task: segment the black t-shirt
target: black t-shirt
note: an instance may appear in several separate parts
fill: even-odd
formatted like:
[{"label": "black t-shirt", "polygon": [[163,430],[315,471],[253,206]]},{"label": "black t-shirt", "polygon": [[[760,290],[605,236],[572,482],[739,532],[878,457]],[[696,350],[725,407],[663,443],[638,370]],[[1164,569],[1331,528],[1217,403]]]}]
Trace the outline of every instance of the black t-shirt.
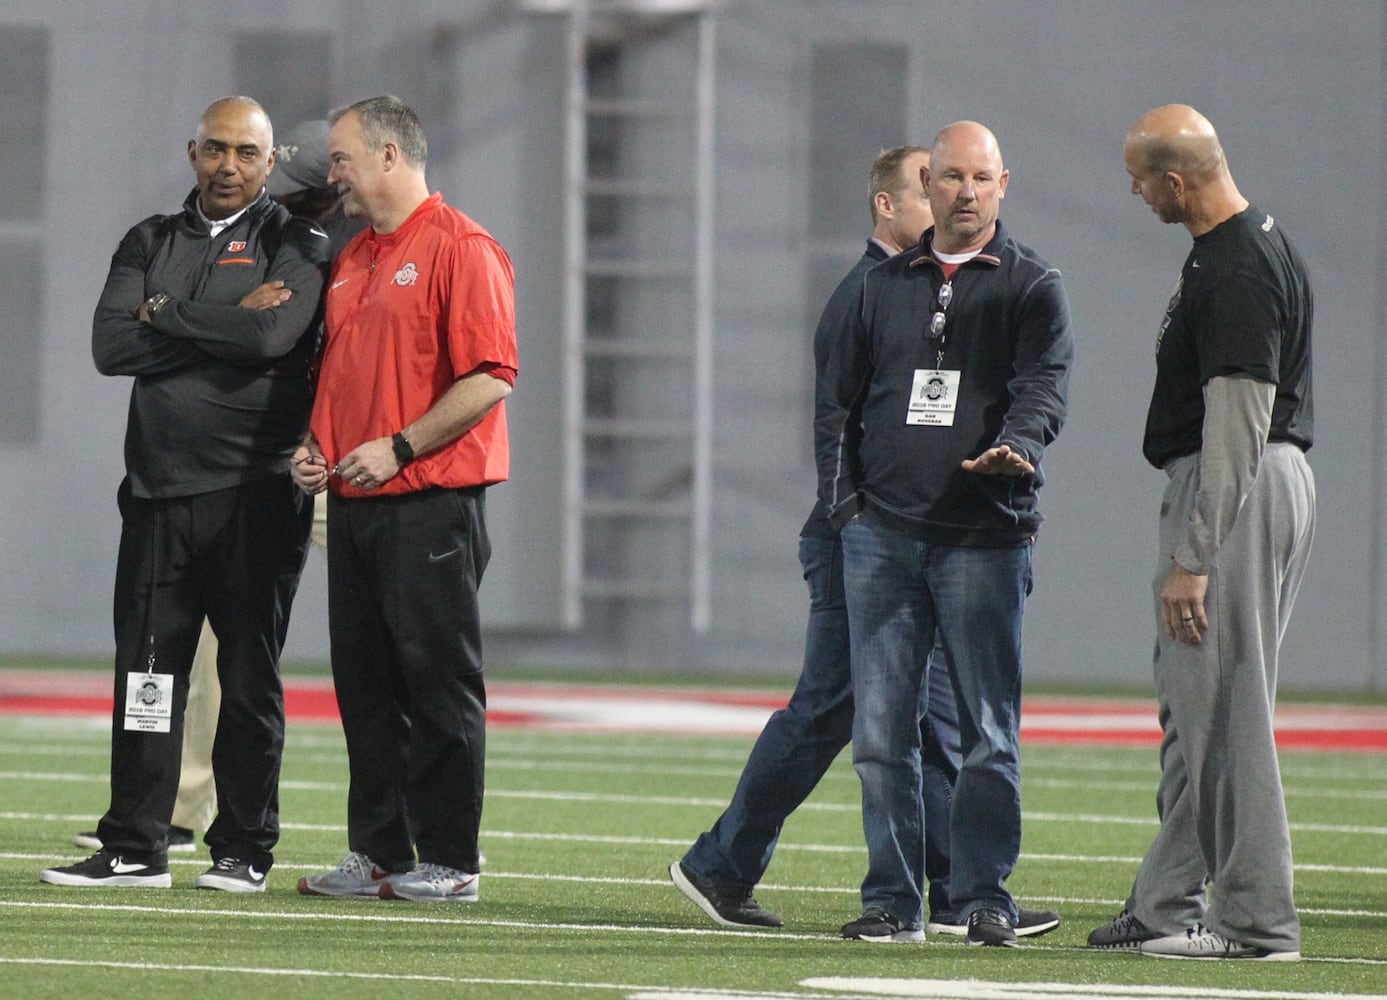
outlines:
[{"label": "black t-shirt", "polygon": [[1304,263],[1274,218],[1251,207],[1195,239],[1163,319],[1157,343],[1157,373],[1147,420],[1142,452],[1157,469],[1174,459],[1201,450],[1204,415],[1203,386],[1215,376],[1242,374],[1277,385],[1268,440],[1293,442],[1307,451],[1313,441],[1313,406],[1311,392],[1311,331],[1314,301]]}]

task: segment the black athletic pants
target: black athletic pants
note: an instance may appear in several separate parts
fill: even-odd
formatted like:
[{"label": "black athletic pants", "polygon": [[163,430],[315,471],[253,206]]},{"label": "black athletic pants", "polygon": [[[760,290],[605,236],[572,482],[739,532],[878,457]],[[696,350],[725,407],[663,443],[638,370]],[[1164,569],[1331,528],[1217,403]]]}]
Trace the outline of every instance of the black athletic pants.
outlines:
[{"label": "black athletic pants", "polygon": [[349,757],[348,846],[388,870],[408,870],[419,860],[477,873],[477,835],[482,809],[485,751],[485,709],[478,588],[491,552],[484,517],[484,489],[430,489],[406,495],[328,500],[329,606],[332,669]]},{"label": "black athletic pants", "polygon": [[[186,497],[155,500],[134,497],[126,480],[117,497],[123,519],[114,602],[116,665],[111,764],[111,803],[97,830],[104,847],[135,860],[162,862],[166,855],[168,823],[174,806],[179,778],[184,710],[192,661],[204,616],[219,639],[218,674],[223,697],[213,753],[218,813],[206,835],[213,859],[233,857],[267,871],[279,833],[278,784],[284,735],[284,712],[279,663],[291,606],[306,556],[313,506],[286,474],[230,488]],[[126,730],[127,684],[146,672],[173,675],[172,718],[167,734]]]}]

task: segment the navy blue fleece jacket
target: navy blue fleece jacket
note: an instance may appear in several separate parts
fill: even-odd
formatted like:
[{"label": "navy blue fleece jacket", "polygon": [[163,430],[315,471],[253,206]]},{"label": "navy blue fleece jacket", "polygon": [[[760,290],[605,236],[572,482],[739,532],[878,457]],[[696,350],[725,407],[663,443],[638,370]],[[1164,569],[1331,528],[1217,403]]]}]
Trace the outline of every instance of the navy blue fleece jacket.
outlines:
[{"label": "navy blue fleece jacket", "polygon": [[[993,240],[953,275],[951,300],[945,309],[942,364],[937,364],[940,339],[930,337],[929,325],[945,275],[931,252],[932,228],[916,248],[884,261],[865,274],[858,306],[847,315],[816,383],[815,445],[820,497],[838,526],[867,509],[893,529],[931,543],[1002,547],[1026,542],[1041,524],[1036,495],[1043,482],[1040,458],[1063,426],[1073,351],[1068,303],[1060,273],[1033,251],[1011,239],[999,221]],[[959,371],[960,383],[952,426],[910,425],[906,420],[917,370]],[[1002,443],[1025,456],[1037,471],[1013,478],[966,472],[960,463]]]}]

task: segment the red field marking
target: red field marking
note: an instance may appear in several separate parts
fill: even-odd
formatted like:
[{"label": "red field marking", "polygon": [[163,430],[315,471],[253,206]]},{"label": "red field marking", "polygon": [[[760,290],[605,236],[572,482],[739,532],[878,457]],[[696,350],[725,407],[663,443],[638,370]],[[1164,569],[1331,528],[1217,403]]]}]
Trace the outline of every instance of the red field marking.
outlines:
[{"label": "red field marking", "polygon": [[[499,681],[488,684],[488,724],[494,727],[518,726],[573,731],[700,733],[755,736],[770,713],[786,704],[787,693],[741,689],[689,688],[558,683],[515,683]],[[1021,738],[1028,744],[1046,744],[1155,746],[1160,738],[1154,702],[1146,699],[1036,697],[1025,700]],[[0,671],[0,715],[83,716],[110,717],[112,709],[111,678],[98,672]],[[1387,707],[1284,704],[1275,717],[1279,747],[1387,752]],[[294,721],[337,724],[339,717],[330,678],[289,678],[285,680],[286,715]]]}]

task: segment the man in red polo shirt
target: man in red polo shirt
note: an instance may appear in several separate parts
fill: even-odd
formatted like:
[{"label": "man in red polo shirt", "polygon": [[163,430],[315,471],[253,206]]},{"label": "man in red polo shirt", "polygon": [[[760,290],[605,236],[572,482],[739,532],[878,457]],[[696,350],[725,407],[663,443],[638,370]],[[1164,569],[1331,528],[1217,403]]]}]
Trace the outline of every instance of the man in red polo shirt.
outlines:
[{"label": "man in red polo shirt", "polygon": [[478,898],[478,831],[483,795],[486,720],[477,589],[491,551],[484,520],[484,489],[508,477],[509,455],[504,404],[517,372],[512,264],[502,247],[477,223],[429,193],[425,177],[427,142],[414,111],[393,96],[361,101],[330,116],[331,175],[349,215],[371,223],[343,251],[334,265],[326,305],[326,343],[308,438],[294,457],[294,479],[308,493],[329,492],[329,608],[332,669],[349,754],[348,855],[335,869],[299,880],[304,894],[471,902]]}]

